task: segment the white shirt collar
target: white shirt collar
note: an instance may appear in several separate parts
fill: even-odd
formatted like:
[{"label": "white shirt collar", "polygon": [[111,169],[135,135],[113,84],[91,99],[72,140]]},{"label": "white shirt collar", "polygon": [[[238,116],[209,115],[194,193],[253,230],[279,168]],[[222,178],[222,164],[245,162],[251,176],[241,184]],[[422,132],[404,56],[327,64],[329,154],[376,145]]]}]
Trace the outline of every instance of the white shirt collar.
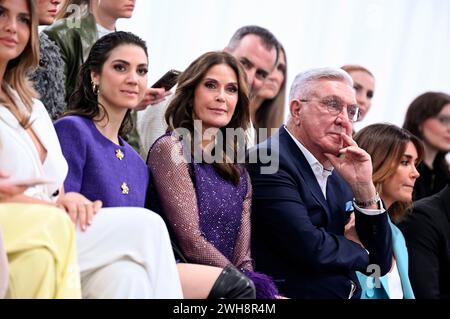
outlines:
[{"label": "white shirt collar", "polygon": [[286,126],[284,127],[288,133],[297,145],[305,157],[313,172],[318,182],[324,196],[326,199],[326,186],[328,177],[332,174],[333,168],[330,170],[324,168],[324,167],[306,147],[290,132]]},{"label": "white shirt collar", "polygon": [[[322,175],[326,175],[328,176],[332,174],[333,168],[329,169],[324,169],[323,165],[318,161],[315,157],[298,139],[288,130],[287,126],[284,126],[284,127],[288,133],[300,149],[311,167],[316,175],[316,170],[318,174]],[[318,167],[318,169],[314,169],[316,168],[314,167]]]}]

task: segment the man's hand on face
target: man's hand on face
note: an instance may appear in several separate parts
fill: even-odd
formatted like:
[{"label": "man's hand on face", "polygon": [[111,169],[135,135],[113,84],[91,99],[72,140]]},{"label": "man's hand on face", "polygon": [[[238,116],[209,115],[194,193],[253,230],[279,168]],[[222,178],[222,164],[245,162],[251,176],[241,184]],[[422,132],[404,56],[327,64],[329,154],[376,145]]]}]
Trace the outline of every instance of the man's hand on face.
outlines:
[{"label": "man's hand on face", "polygon": [[375,197],[376,191],[372,179],[372,173],[373,169],[370,155],[358,146],[351,136],[346,133],[340,133],[343,141],[343,146],[337,155],[328,153],[324,154],[328,159],[340,175],[345,179],[352,189],[353,192],[356,199],[360,201],[365,201]]}]

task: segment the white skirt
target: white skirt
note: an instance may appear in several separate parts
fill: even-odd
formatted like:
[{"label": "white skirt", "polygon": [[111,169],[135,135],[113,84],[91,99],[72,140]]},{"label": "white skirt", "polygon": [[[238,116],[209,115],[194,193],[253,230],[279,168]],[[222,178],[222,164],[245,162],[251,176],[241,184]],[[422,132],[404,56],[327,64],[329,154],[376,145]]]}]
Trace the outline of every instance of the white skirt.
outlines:
[{"label": "white skirt", "polygon": [[130,207],[119,207],[115,208],[102,208],[93,219],[92,225],[84,232],[77,226],[76,233],[78,257],[81,276],[82,292],[84,298],[109,298],[170,299],[183,298],[179,277],[166,225],[160,216],[147,209]]}]

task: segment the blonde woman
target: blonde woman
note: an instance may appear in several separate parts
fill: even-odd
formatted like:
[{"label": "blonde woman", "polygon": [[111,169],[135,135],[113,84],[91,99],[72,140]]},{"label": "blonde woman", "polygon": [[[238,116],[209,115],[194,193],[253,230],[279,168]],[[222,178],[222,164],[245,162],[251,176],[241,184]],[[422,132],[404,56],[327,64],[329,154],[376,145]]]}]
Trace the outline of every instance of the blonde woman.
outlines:
[{"label": "blonde woman", "polygon": [[[68,169],[54,127],[46,110],[40,101],[35,99],[36,94],[25,77],[30,68],[37,66],[38,60],[38,45],[37,20],[32,1],[21,1],[6,0],[1,2],[0,37],[0,78],[1,82],[0,103],[0,162],[4,171],[13,181],[36,178],[49,178],[52,182],[28,187],[23,195],[18,195],[9,201],[45,205],[40,210],[41,214],[34,214],[32,218],[26,219],[21,215],[23,222],[12,222],[10,212],[16,212],[23,207],[8,206],[0,212],[0,224],[3,228],[10,266],[10,283],[14,281],[11,273],[14,273],[13,256],[17,251],[10,247],[20,247],[15,244],[17,229],[26,228],[27,223],[36,224],[35,218],[54,218],[58,220],[50,229],[57,228],[60,219],[64,219],[68,234],[73,234],[74,230],[68,217],[77,225],[75,233],[76,249],[81,276],[83,297],[90,298],[177,298],[182,297],[181,289],[166,227],[159,216],[150,214],[142,209],[131,210],[122,215],[120,209],[101,209],[102,203],[94,198],[91,200],[76,192],[65,192],[63,185]],[[73,261],[68,257],[60,258],[64,266]],[[63,245],[60,251],[66,253],[74,252]],[[17,275],[22,284],[28,285],[27,281]],[[66,296],[59,292],[55,297]],[[36,258],[36,262],[40,262],[42,258]],[[76,286],[68,284],[69,289]],[[51,215],[45,215],[48,210]],[[51,271],[49,267],[42,268]],[[59,243],[58,237],[54,240]]]}]

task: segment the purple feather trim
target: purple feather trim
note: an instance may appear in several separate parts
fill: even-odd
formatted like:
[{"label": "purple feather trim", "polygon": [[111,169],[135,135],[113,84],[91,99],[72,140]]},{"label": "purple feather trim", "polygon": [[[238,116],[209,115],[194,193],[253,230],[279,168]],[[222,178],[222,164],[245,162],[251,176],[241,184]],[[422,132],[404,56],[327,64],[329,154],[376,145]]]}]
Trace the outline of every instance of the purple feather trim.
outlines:
[{"label": "purple feather trim", "polygon": [[264,274],[256,272],[248,271],[244,271],[245,275],[246,275],[254,282],[256,290],[256,299],[275,299],[278,294],[278,290],[272,278]]}]

